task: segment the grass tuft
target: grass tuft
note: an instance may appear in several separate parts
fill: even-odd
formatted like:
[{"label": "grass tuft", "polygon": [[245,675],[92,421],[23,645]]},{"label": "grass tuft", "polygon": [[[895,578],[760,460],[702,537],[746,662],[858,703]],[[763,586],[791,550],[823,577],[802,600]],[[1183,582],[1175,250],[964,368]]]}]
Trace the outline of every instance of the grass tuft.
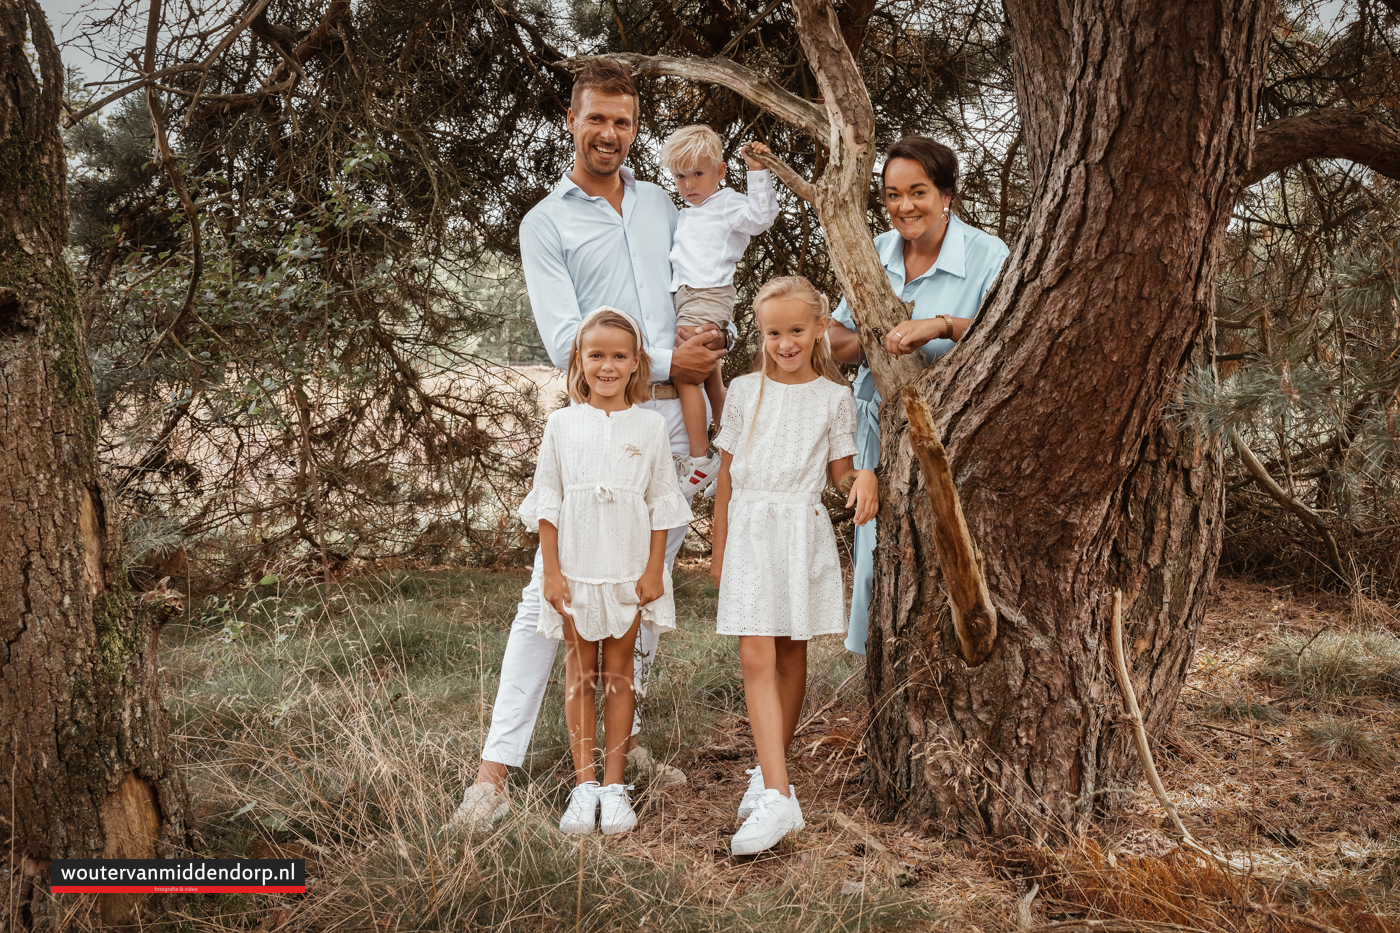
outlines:
[{"label": "grass tuft", "polygon": [[1400,700],[1400,638],[1384,631],[1361,633],[1330,631],[1311,639],[1287,635],[1264,648],[1257,675],[1270,684],[1282,688],[1287,695],[1317,702],[1330,702],[1368,696]]},{"label": "grass tuft", "polygon": [[1372,738],[1358,720],[1329,718],[1306,723],[1300,729],[1302,735],[1313,748],[1327,760],[1338,759],[1384,761],[1389,758],[1388,750]]}]

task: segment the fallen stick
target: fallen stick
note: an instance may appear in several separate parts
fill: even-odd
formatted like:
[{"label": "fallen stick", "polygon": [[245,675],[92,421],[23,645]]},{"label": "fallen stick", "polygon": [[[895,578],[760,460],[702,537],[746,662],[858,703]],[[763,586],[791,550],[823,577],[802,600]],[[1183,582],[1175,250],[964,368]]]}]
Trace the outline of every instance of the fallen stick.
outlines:
[{"label": "fallen stick", "polygon": [[1196,841],[1182,821],[1175,806],[1168,797],[1155,766],[1142,716],[1129,676],[1123,646],[1122,619],[1122,590],[1114,590],[1111,642],[1115,673],[1122,695],[1126,714],[1133,727],[1137,748],[1146,776],[1155,795],[1181,837],[1183,846],[1231,870],[1245,870],[1247,865],[1214,852]]}]

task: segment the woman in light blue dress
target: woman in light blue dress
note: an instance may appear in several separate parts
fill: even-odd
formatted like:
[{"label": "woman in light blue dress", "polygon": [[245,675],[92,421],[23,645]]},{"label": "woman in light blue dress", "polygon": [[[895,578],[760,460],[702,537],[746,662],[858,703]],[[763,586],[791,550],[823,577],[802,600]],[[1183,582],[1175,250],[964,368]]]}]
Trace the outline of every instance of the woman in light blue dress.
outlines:
[{"label": "woman in light blue dress", "polygon": [[[908,136],[893,145],[886,154],[883,175],[884,201],[894,229],[875,237],[874,244],[897,296],[914,304],[911,319],[888,333],[887,350],[897,357],[920,351],[929,362],[950,351],[971,323],[1008,254],[1008,247],[995,237],[972,228],[951,214],[951,203],[956,193],[958,165],[954,151],[927,137]],[[829,333],[835,359],[846,364],[861,364],[854,388],[858,413],[856,469],[876,469],[879,457],[879,398],[846,302],[842,301],[834,314]],[[853,592],[846,648],[864,655],[873,582],[873,552],[876,541],[876,521],[856,528]]]}]

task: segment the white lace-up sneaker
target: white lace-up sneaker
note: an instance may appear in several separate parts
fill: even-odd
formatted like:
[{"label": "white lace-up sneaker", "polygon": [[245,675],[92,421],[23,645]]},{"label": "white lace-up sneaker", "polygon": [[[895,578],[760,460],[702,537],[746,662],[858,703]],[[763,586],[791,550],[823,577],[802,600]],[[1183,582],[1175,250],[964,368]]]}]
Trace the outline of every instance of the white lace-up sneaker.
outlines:
[{"label": "white lace-up sneaker", "polygon": [[738,807],[737,814],[738,819],[744,820],[753,812],[758,799],[766,789],[760,765],[752,769],[746,769],[746,773],[750,776],[748,786]]},{"label": "white lace-up sneaker", "polygon": [[498,820],[509,812],[509,800],[494,784],[487,782],[471,784],[465,791],[463,800],[449,821],[443,828],[444,832],[464,830],[473,832],[489,830]]},{"label": "white lace-up sneaker", "polygon": [[632,807],[628,791],[632,789],[631,785],[611,784],[601,789],[598,796],[601,814],[599,824],[600,833],[610,835],[628,832],[637,825],[638,819]]},{"label": "white lace-up sneaker", "polygon": [[571,793],[564,813],[559,821],[559,828],[562,832],[570,834],[589,834],[595,832],[600,789],[599,782],[591,781],[576,786]]},{"label": "white lace-up sneaker", "polygon": [[677,469],[682,493],[688,498],[705,491],[716,482],[721,464],[721,457],[717,454],[710,454],[702,457],[683,457],[678,459]]},{"label": "white lace-up sneaker", "polygon": [[767,789],[760,795],[752,812],[731,841],[731,852],[735,855],[751,855],[770,849],[789,833],[806,827],[795,794],[786,798],[775,789]]},{"label": "white lace-up sneaker", "polygon": [[687,777],[681,769],[667,763],[654,759],[644,747],[639,745],[629,750],[626,756],[628,763],[637,769],[638,773],[646,777],[653,782],[663,785],[683,785],[687,783]]}]

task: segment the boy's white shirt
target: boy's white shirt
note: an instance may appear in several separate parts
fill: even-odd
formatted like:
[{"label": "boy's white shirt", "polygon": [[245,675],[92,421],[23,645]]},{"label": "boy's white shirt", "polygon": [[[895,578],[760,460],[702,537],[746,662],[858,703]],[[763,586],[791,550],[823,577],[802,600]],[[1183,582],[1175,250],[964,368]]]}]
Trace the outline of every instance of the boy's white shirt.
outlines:
[{"label": "boy's white shirt", "polygon": [[671,292],[675,292],[682,286],[697,288],[722,287],[733,283],[736,262],[741,258],[752,237],[769,229],[777,217],[778,207],[771,174],[767,169],[747,172],[748,194],[744,195],[732,189],[722,188],[699,205],[689,205],[680,212],[670,255],[672,270]]}]

